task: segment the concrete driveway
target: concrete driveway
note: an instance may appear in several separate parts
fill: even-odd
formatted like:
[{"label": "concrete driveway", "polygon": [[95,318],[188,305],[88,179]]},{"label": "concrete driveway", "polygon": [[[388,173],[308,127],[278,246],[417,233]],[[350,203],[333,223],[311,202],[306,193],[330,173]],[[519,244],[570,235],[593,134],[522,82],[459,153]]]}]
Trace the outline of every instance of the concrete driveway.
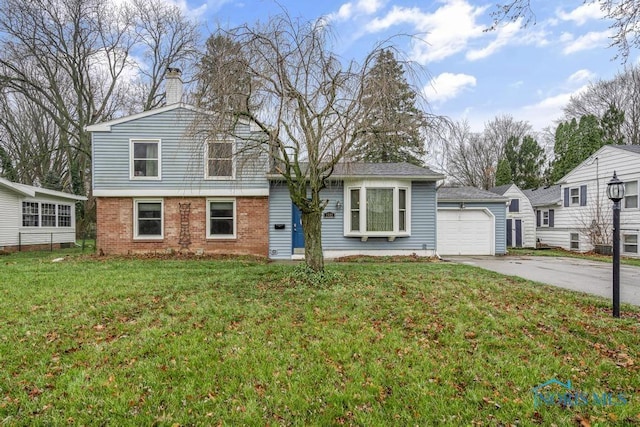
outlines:
[{"label": "concrete driveway", "polygon": [[[475,266],[507,275],[516,276],[535,281],[572,290],[600,296],[612,299],[612,264],[581,259],[557,257],[507,256],[502,257],[484,256],[450,256],[444,260]],[[621,302],[629,303],[640,306],[640,267],[621,265],[620,270],[621,294]]]}]

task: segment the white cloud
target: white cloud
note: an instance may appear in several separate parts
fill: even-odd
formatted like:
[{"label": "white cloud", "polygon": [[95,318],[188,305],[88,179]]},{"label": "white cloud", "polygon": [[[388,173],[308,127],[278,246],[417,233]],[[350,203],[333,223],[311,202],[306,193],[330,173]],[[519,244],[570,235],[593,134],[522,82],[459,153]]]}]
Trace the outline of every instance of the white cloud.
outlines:
[{"label": "white cloud", "polygon": [[587,85],[584,85],[573,91],[565,91],[565,92],[549,96],[534,104],[527,105],[522,107],[517,111],[517,115],[523,117],[527,117],[534,128],[539,130],[554,123],[554,121],[561,119],[564,113],[564,109],[568,104],[572,96],[579,94],[587,88]]},{"label": "white cloud", "polygon": [[563,52],[565,54],[570,54],[582,51],[596,48],[605,47],[609,44],[609,40],[612,34],[610,30],[606,30],[604,31],[597,31],[589,32],[579,37],[569,41],[569,43],[564,47]]},{"label": "white cloud", "polygon": [[474,6],[464,0],[446,0],[434,13],[427,13],[416,7],[410,8],[395,6],[385,15],[371,20],[365,27],[366,31],[370,33],[381,32],[400,25],[410,25],[414,33],[422,34],[423,41],[414,38],[410,55],[411,59],[421,64],[439,61],[464,50],[471,39],[482,37],[484,26],[475,22],[487,8]]},{"label": "white cloud", "polygon": [[425,95],[428,102],[442,102],[454,98],[467,88],[476,86],[476,79],[473,75],[464,74],[442,73],[433,79],[431,83],[424,88]]},{"label": "white cloud", "polygon": [[571,84],[578,84],[590,81],[596,76],[594,73],[587,69],[580,69],[567,78],[567,82]]},{"label": "white cloud", "polygon": [[374,14],[384,5],[384,1],[380,0],[359,0],[355,2],[348,2],[341,5],[337,12],[332,13],[327,16],[329,20],[345,21],[357,16],[367,15],[366,16]]},{"label": "white cloud", "polygon": [[600,2],[586,2],[570,12],[566,12],[562,10],[558,10],[556,14],[562,21],[571,21],[578,25],[582,25],[591,20],[599,20],[605,17],[607,15],[600,9]]},{"label": "white cloud", "polygon": [[471,50],[466,54],[466,58],[471,61],[485,58],[491,55],[503,47],[511,42],[515,35],[521,32],[521,19],[498,28],[496,38],[483,49]]}]

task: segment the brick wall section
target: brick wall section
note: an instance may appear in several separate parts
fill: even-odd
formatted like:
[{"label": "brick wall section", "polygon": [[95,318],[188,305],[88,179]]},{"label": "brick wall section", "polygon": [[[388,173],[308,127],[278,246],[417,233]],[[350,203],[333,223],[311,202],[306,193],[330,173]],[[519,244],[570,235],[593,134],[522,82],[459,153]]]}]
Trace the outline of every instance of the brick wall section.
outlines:
[{"label": "brick wall section", "polygon": [[164,201],[164,239],[158,241],[150,240],[134,240],[134,229],[133,198],[97,198],[97,226],[96,247],[98,253],[111,254],[128,254],[158,252],[170,250],[180,251],[180,203],[190,203],[189,229],[191,243],[186,250],[193,252],[203,251],[209,254],[228,254],[268,256],[268,197],[236,197],[236,239],[220,240],[206,239],[206,198],[189,198],[167,197]]}]

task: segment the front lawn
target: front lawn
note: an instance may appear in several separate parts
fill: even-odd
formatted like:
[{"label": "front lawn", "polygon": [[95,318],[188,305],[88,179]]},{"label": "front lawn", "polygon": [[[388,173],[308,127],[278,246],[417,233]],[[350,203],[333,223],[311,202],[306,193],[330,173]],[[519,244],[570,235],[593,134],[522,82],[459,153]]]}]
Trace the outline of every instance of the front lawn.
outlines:
[{"label": "front lawn", "polygon": [[[52,264],[53,255],[28,257],[0,257],[0,424],[17,425],[99,424],[112,425],[456,425],[567,425],[578,422],[602,425],[640,423],[640,383],[637,363],[640,349],[639,310],[623,305],[623,319],[612,320],[608,301],[510,278],[469,266],[429,262],[329,263],[330,284],[314,287],[303,284],[298,266],[266,263],[248,259],[213,260],[74,258]],[[531,389],[553,378],[573,386],[564,404],[546,403],[535,397]],[[541,390],[546,398],[567,393],[553,384]]]},{"label": "front lawn", "polygon": [[[565,257],[585,259],[609,263],[612,263],[612,256],[599,254],[592,252],[581,253],[581,252],[570,251],[558,248],[541,249],[521,248],[508,248],[508,255],[521,256],[538,256],[561,257]],[[620,262],[627,265],[640,266],[640,259],[621,256]]]}]

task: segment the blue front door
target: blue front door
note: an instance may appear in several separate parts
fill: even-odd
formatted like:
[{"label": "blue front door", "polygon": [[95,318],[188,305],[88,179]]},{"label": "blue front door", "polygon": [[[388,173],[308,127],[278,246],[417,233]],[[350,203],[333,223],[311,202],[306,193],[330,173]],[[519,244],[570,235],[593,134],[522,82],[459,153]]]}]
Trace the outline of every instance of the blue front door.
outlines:
[{"label": "blue front door", "polygon": [[296,253],[300,252],[300,249],[304,249],[304,236],[302,224],[302,218],[300,209],[294,204],[292,204],[292,252]]}]

